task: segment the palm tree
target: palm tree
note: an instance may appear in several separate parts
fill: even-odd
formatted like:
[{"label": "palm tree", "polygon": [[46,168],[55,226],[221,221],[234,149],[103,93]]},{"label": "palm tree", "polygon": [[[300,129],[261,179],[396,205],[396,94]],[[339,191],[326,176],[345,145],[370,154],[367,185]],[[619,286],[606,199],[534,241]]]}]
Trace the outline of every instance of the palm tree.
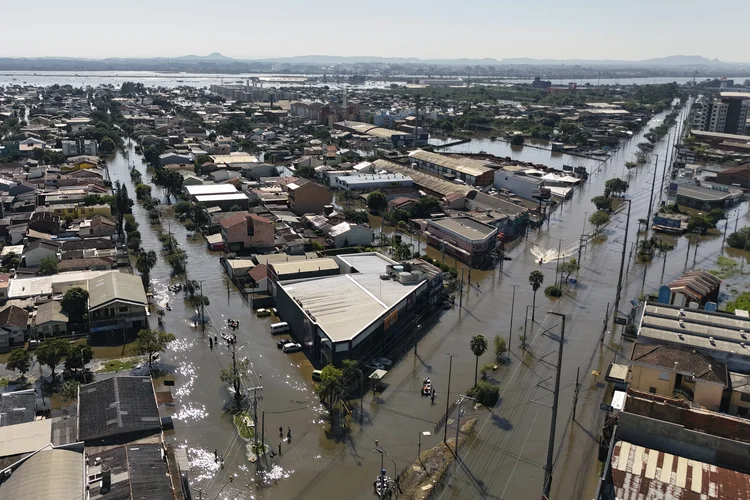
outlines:
[{"label": "palm tree", "polygon": [[141,273],[143,277],[145,282],[148,283],[149,279],[149,275],[151,270],[155,265],[157,261],[157,257],[156,252],[152,250],[147,252],[143,251],[139,253],[136,262],[136,269]]},{"label": "palm tree", "polygon": [[532,330],[535,317],[535,309],[536,293],[543,283],[544,279],[544,274],[540,271],[536,270],[531,272],[529,276],[529,283],[532,287],[533,291],[532,316]]},{"label": "palm tree", "polygon": [[486,352],[488,346],[487,341],[483,335],[479,334],[471,338],[470,345],[471,350],[476,357],[475,372],[475,378],[474,385],[476,386],[477,382],[478,366],[478,361],[480,356]]}]

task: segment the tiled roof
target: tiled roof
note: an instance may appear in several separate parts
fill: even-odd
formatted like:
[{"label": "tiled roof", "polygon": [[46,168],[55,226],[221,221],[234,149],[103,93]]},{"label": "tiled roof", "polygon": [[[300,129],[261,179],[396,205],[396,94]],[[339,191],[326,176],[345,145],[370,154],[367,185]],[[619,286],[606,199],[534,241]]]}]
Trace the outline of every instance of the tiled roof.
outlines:
[{"label": "tiled roof", "polygon": [[8,325],[14,326],[23,329],[25,329],[28,323],[29,315],[25,309],[12,305],[11,305],[0,311],[0,327]]}]

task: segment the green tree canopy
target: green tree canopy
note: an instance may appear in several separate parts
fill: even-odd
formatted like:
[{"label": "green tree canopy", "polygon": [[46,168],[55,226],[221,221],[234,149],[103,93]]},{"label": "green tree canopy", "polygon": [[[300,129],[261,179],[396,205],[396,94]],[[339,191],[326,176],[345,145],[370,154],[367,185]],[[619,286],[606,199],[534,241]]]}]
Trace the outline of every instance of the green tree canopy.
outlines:
[{"label": "green tree canopy", "polygon": [[67,350],[65,354],[65,370],[77,371],[83,369],[86,364],[90,363],[94,356],[93,348],[86,344],[68,343]]},{"label": "green tree canopy", "polygon": [[19,372],[24,377],[29,370],[32,362],[32,354],[24,348],[16,348],[10,352],[7,362],[6,369]]},{"label": "green tree canopy", "polygon": [[414,215],[418,217],[425,217],[429,215],[440,211],[440,200],[433,196],[423,196],[418,199],[415,205]]},{"label": "green tree canopy", "polygon": [[313,167],[309,166],[303,166],[301,167],[297,167],[295,171],[296,175],[303,178],[310,179],[314,178],[315,174],[315,170]]},{"label": "green tree canopy", "polygon": [[603,211],[610,212],[612,208],[612,199],[609,197],[600,195],[595,197],[590,200],[596,206],[597,210],[601,210]]},{"label": "green tree canopy", "polygon": [[370,193],[367,198],[368,207],[371,211],[380,213],[386,209],[388,205],[388,201],[386,195],[379,190],[377,190]]},{"label": "green tree canopy", "polygon": [[110,154],[114,152],[116,148],[116,144],[112,139],[108,137],[104,137],[100,143],[99,147],[99,151],[104,154]]},{"label": "green tree canopy", "polygon": [[499,360],[502,358],[507,351],[507,345],[506,340],[498,335],[496,335],[494,339],[494,350],[496,358]]},{"label": "green tree canopy", "polygon": [[342,389],[343,371],[332,365],[327,365],[322,369],[320,382],[317,385],[316,389],[322,402],[328,400],[329,407],[333,405],[335,399],[341,396]]},{"label": "green tree canopy", "polygon": [[609,191],[611,194],[616,195],[624,194],[629,189],[629,183],[619,178],[615,178],[605,181],[605,190]]},{"label": "green tree canopy", "polygon": [[595,226],[597,233],[601,226],[607,224],[610,220],[610,216],[606,211],[600,210],[590,216],[589,221],[591,224]]},{"label": "green tree canopy", "polygon": [[151,368],[154,354],[165,351],[169,343],[175,340],[176,337],[172,334],[167,332],[150,330],[151,329],[143,329],[138,332],[136,340],[133,347],[137,354],[148,356],[149,368]]},{"label": "green tree canopy", "polygon": [[71,321],[81,321],[88,310],[89,292],[83,288],[77,287],[72,287],[65,293],[61,302],[62,309],[68,313]]},{"label": "green tree canopy", "polygon": [[45,340],[36,350],[36,357],[40,364],[48,366],[52,373],[54,379],[56,376],[55,369],[65,357],[67,355],[69,347],[69,343],[67,340],[60,338],[53,338]]},{"label": "green tree canopy", "polygon": [[738,231],[730,234],[727,239],[727,243],[730,247],[738,249],[745,250],[750,249],[750,227],[744,227]]},{"label": "green tree canopy", "polygon": [[57,274],[58,270],[58,261],[56,257],[48,256],[41,259],[39,267],[39,274],[46,276]]},{"label": "green tree canopy", "polygon": [[486,339],[483,335],[479,334],[471,338],[470,343],[470,348],[472,352],[476,357],[475,368],[475,378],[474,383],[476,386],[478,374],[478,365],[479,357],[485,353],[488,347],[488,344]]}]

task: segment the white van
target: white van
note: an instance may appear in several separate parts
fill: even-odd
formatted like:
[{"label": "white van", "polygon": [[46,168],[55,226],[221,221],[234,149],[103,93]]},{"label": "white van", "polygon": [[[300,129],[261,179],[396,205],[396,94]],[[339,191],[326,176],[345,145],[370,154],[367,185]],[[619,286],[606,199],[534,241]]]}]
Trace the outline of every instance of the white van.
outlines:
[{"label": "white van", "polygon": [[275,335],[287,332],[289,331],[289,326],[287,322],[278,322],[280,323],[275,323],[271,325],[270,326],[270,330],[271,334]]}]

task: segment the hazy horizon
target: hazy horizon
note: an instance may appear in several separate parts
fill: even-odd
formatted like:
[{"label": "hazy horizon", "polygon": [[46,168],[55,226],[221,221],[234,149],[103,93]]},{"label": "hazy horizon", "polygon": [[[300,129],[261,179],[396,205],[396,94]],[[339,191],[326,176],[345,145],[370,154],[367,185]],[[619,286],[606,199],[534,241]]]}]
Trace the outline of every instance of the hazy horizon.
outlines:
[{"label": "hazy horizon", "polygon": [[565,3],[548,0],[538,0],[532,4],[435,0],[427,6],[389,0],[373,5],[331,0],[312,3],[301,0],[278,0],[267,9],[235,0],[226,0],[215,9],[198,0],[134,0],[120,5],[91,0],[70,0],[62,4],[51,0],[38,0],[33,7],[10,2],[3,10],[5,20],[15,20],[4,25],[4,39],[15,40],[0,47],[0,57],[142,58],[205,55],[215,52],[238,59],[259,59],[314,55],[433,59],[528,58],[541,59],[624,60],[635,61],[675,55],[697,55],[726,62],[748,62],[745,35],[745,20],[750,11],[750,1],[728,0],[718,9],[705,9],[705,3],[694,0],[655,2],[633,0],[626,5],[577,0]]}]

